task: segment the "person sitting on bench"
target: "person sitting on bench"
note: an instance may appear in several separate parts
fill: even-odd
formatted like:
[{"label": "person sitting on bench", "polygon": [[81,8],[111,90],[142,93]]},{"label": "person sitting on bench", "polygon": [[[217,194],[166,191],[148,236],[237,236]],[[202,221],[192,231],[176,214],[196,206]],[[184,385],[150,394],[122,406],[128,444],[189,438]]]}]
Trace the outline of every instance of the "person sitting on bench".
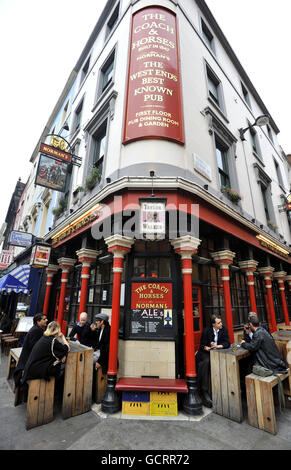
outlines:
[{"label": "person sitting on bench", "polygon": [[96,325],[92,324],[91,327],[91,332],[95,342],[94,352],[93,356],[93,360],[95,365],[95,369],[102,367],[103,374],[107,374],[109,354],[110,336],[110,326],[108,321],[109,319],[108,315],[103,313],[95,315]]},{"label": "person sitting on bench", "polygon": [[212,400],[208,393],[210,368],[210,349],[226,349],[230,347],[230,342],[227,328],[223,326],[222,321],[220,316],[214,314],[211,318],[211,326],[207,327],[203,330],[199,349],[196,356],[197,374],[198,387],[201,397],[203,405],[208,407],[212,407]]},{"label": "person sitting on bench", "polygon": [[250,329],[253,334],[251,341],[247,342],[244,340],[241,341],[241,346],[251,352],[255,354],[255,363],[256,363],[263,367],[271,370],[277,373],[286,373],[288,368],[287,367],[279,352],[274,339],[260,324],[259,320],[257,316],[251,316],[249,323]]},{"label": "person sitting on bench", "polygon": [[[75,341],[77,340],[82,344],[88,347],[92,347],[93,346],[92,341],[92,337],[90,327],[90,323],[86,320],[88,320],[88,316],[86,312],[82,312],[80,315],[79,320],[77,323],[75,323],[69,335],[69,337],[71,341]],[[77,335],[77,339],[76,340],[75,335]]]},{"label": "person sitting on bench", "polygon": [[[253,334],[253,333],[250,328],[249,323],[252,317],[257,317],[257,314],[254,312],[249,312],[248,315],[248,324],[247,322],[244,326],[243,340],[247,342],[250,342],[252,338]],[[269,331],[269,328],[267,323],[260,323],[260,327],[261,325],[270,335]]]},{"label": "person sitting on bench", "polygon": [[34,346],[25,365],[23,376],[20,383],[24,384],[27,380],[38,379],[44,379],[48,380],[52,376],[59,378],[63,375],[64,367],[60,367],[65,364],[67,354],[70,349],[69,345],[65,337],[61,331],[60,326],[58,322],[53,321],[48,324],[47,328],[43,335]]},{"label": "person sitting on bench", "polygon": [[32,350],[34,345],[36,344],[38,340],[42,337],[47,324],[47,318],[45,314],[39,313],[34,316],[33,321],[33,325],[30,329],[26,335],[21,352],[18,363],[15,369],[13,379],[14,377],[14,382],[16,387],[20,386],[20,381],[25,365]]}]

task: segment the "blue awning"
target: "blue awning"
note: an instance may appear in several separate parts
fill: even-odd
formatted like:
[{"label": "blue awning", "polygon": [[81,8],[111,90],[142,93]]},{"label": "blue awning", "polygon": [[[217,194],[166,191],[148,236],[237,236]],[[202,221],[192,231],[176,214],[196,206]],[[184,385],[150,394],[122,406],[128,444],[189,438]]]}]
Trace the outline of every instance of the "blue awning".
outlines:
[{"label": "blue awning", "polygon": [[27,286],[28,285],[28,281],[29,279],[31,266],[27,264],[23,264],[25,265],[21,265],[16,268],[9,273],[11,275],[22,283]]},{"label": "blue awning", "polygon": [[19,293],[21,292],[26,294],[30,292],[26,285],[16,278],[10,274],[6,274],[3,278],[0,279],[0,292],[4,292],[4,291],[8,293],[13,292]]}]

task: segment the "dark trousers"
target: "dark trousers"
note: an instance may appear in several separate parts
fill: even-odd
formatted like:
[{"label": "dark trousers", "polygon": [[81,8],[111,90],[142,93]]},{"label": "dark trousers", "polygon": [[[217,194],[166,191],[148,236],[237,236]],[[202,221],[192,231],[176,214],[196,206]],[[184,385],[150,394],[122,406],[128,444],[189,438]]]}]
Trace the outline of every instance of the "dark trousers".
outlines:
[{"label": "dark trousers", "polygon": [[196,365],[197,377],[198,389],[202,391],[208,391],[209,387],[210,369],[210,353],[206,351],[199,351],[196,355]]}]

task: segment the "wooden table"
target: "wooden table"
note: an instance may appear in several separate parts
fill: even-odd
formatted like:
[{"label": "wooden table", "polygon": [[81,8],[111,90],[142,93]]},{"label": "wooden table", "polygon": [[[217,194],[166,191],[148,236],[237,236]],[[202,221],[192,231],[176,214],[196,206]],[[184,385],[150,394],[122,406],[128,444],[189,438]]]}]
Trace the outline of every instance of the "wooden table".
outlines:
[{"label": "wooden table", "polygon": [[216,413],[238,422],[243,421],[243,416],[241,396],[239,365],[239,361],[244,358],[250,356],[250,352],[240,346],[235,352],[231,348],[227,349],[218,349],[210,351],[211,375],[213,409],[213,411]]},{"label": "wooden table", "polygon": [[76,342],[70,341],[70,351],[67,357],[65,369],[64,387],[62,409],[62,415],[64,419],[84,413],[91,409],[92,399],[93,364],[93,349]]}]

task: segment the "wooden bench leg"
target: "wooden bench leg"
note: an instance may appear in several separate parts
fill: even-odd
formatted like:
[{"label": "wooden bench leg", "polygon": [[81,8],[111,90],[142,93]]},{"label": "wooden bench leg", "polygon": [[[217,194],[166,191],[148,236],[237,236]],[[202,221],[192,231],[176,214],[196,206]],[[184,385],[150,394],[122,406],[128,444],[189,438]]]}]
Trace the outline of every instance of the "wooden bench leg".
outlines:
[{"label": "wooden bench leg", "polygon": [[95,399],[96,403],[101,403],[103,397],[105,393],[107,385],[107,375],[102,373],[102,368],[98,368],[96,372],[96,378],[95,395]]},{"label": "wooden bench leg", "polygon": [[37,426],[49,423],[53,420],[54,390],[55,384],[55,378],[51,377],[49,382],[43,379],[37,379],[29,381],[29,386],[27,404],[26,427],[27,430]]},{"label": "wooden bench leg", "polygon": [[275,435],[277,433],[277,429],[275,413],[272,385],[269,383],[251,378],[247,376],[246,381],[247,406],[248,408],[248,421],[250,425],[258,428]]}]

